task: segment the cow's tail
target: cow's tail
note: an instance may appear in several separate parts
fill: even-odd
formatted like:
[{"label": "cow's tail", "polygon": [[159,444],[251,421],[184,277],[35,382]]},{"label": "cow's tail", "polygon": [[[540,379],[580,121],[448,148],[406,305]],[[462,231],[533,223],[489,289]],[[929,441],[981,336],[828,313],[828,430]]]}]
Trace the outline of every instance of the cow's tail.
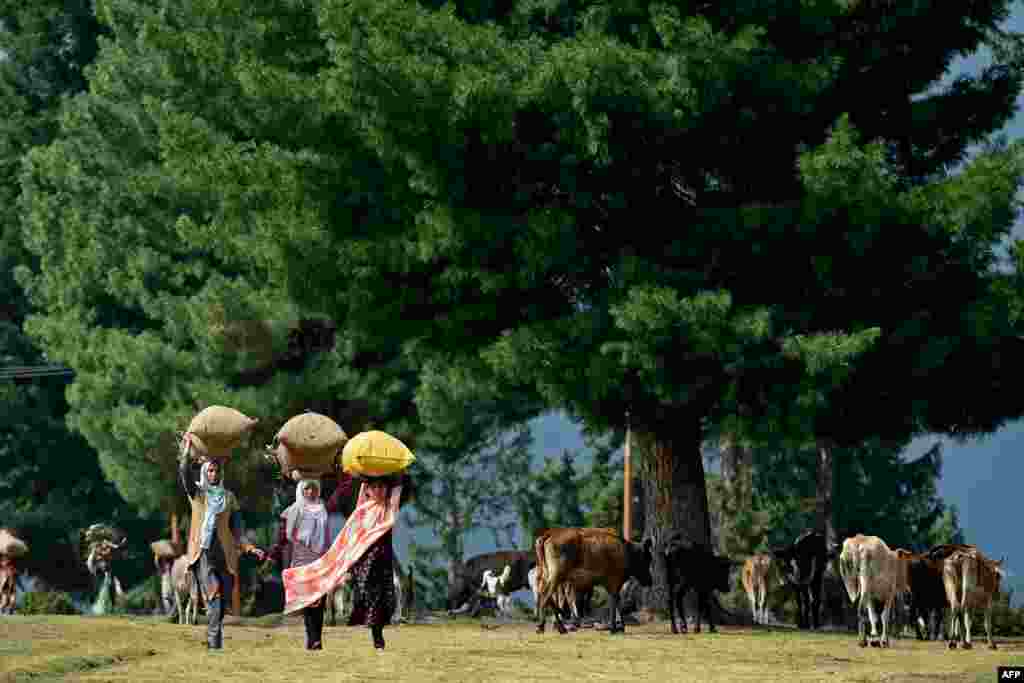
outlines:
[{"label": "cow's tail", "polygon": [[857,604],[862,588],[862,579],[858,559],[854,553],[840,555],[840,570],[847,592],[849,598],[852,604]]}]

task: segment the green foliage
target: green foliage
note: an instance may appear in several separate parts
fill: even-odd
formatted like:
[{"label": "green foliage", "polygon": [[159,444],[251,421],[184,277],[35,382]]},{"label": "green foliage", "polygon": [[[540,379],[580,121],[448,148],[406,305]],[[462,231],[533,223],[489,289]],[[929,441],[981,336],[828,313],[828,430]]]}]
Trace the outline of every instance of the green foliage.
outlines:
[{"label": "green foliage", "polygon": [[[853,449],[837,449],[834,454],[833,505],[835,529],[841,534],[867,533],[881,537],[890,547],[923,550],[943,542],[955,542],[963,537],[953,507],[948,508],[938,495],[937,486],[942,470],[941,450],[938,444],[914,461],[902,458],[903,446],[875,442]],[[790,542],[804,529],[814,526],[814,498],[816,483],[816,466],[813,449],[798,452],[796,457],[788,453],[759,448],[754,473],[754,509],[766,516],[766,529],[749,551]]]},{"label": "green foliage", "polygon": [[154,574],[149,576],[139,583],[126,590],[124,594],[117,604],[117,610],[127,613],[138,612],[150,613],[160,605],[160,577]]},{"label": "green foliage", "polygon": [[23,604],[19,609],[20,613],[37,615],[50,614],[78,615],[78,611],[74,606],[69,594],[65,592],[53,591],[35,591],[25,595]]}]

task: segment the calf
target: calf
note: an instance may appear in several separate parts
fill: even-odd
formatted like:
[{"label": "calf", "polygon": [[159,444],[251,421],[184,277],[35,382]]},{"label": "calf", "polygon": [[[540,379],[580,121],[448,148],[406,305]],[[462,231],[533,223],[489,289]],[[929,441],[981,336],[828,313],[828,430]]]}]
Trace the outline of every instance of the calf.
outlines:
[{"label": "calf", "polygon": [[780,584],[795,589],[798,606],[797,626],[801,629],[820,629],[821,594],[823,578],[828,561],[836,554],[837,548],[827,546],[824,534],[818,531],[807,531],[802,534],[790,545],[769,550],[773,560],[780,572]]},{"label": "calf", "polygon": [[469,603],[469,612],[474,615],[479,611],[480,598],[479,589],[484,573],[488,569],[496,573],[502,572],[507,564],[512,567],[508,580],[504,585],[507,592],[511,593],[528,587],[528,572],[535,563],[533,553],[529,551],[517,551],[500,551],[474,556],[462,564],[455,573],[455,576],[448,586],[447,610],[450,616],[459,608]]},{"label": "calf", "polygon": [[[713,591],[728,592],[730,588],[730,572],[738,563],[726,557],[716,556],[708,546],[690,543],[681,537],[675,535],[666,542],[664,553],[669,589],[669,606],[672,634],[687,633],[684,599],[690,588],[696,589],[698,600],[698,612],[694,631],[699,634],[702,613],[706,618],[711,633],[717,632],[711,607]],[[681,625],[677,627],[675,614],[679,610]],[[718,604],[719,609],[724,609]]]},{"label": "calf", "polygon": [[175,608],[177,612],[179,624],[192,625],[196,623],[201,596],[195,575],[189,568],[187,555],[183,555],[174,560],[171,571],[171,579],[174,591]]},{"label": "calf", "polygon": [[[908,592],[907,563],[878,537],[859,535],[844,540],[840,557],[840,569],[850,600],[857,608],[859,643],[861,647],[867,646],[868,642],[863,614],[865,608],[871,621],[871,646],[889,647],[888,622],[898,594]],[[875,607],[881,607],[882,634],[878,637]]]},{"label": "calf", "polygon": [[511,572],[511,565],[506,565],[505,569],[500,576],[495,575],[492,570],[485,570],[481,589],[495,598],[498,612],[503,615],[510,616],[512,612],[512,605],[511,598],[504,588],[504,584]]},{"label": "calf", "polygon": [[998,649],[992,638],[992,612],[994,600],[1000,589],[1000,580],[1004,572],[1002,567],[1003,561],[995,561],[986,557],[976,548],[955,551],[946,558],[943,565],[943,578],[951,614],[950,638],[947,645],[951,649],[955,649],[959,643],[963,649],[971,649],[971,608],[981,608],[985,610],[985,625],[987,641],[992,650]]},{"label": "calf", "polygon": [[[595,585],[603,585],[608,592],[611,604],[609,633],[624,632],[619,606],[619,592],[628,578],[634,578],[643,586],[651,586],[651,540],[646,541],[643,545],[627,541],[604,530],[574,529],[546,530],[538,540],[538,553],[543,559],[539,573],[540,596],[538,602],[538,633],[544,633],[547,607],[551,604],[560,585],[568,580],[573,571],[584,570],[593,573]],[[555,611],[555,624],[561,634],[567,632],[559,614]]]},{"label": "calf", "polygon": [[744,588],[750,602],[754,623],[759,624],[767,624],[766,604],[768,589],[768,582],[772,564],[771,556],[763,553],[749,557],[744,563],[742,578]]}]

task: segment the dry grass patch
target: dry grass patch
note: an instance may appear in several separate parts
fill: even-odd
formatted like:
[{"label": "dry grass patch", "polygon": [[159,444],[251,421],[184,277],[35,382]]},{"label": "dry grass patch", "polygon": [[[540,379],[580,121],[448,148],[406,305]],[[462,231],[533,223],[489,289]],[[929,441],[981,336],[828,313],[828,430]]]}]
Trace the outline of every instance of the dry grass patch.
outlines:
[{"label": "dry grass patch", "polygon": [[293,616],[272,627],[275,619],[237,620],[226,627],[223,652],[205,651],[205,626],[184,627],[149,618],[85,617],[13,617],[0,620],[0,681],[7,683],[40,680],[193,683],[201,670],[203,679],[281,683],[329,681],[488,681],[631,681],[646,680],[730,682],[739,680],[921,683],[925,681],[993,681],[997,664],[1024,664],[1024,641],[1002,641],[1000,652],[992,652],[980,645],[973,651],[949,651],[940,643],[899,640],[888,650],[858,648],[852,634],[808,633],[728,628],[716,636],[707,633],[672,636],[666,624],[633,625],[625,636],[585,630],[560,637],[557,633],[535,634],[531,623],[514,623],[486,629],[473,622],[405,625],[385,630],[388,646],[383,654],[373,651],[367,628],[326,627],[323,652],[306,652],[301,621]]}]

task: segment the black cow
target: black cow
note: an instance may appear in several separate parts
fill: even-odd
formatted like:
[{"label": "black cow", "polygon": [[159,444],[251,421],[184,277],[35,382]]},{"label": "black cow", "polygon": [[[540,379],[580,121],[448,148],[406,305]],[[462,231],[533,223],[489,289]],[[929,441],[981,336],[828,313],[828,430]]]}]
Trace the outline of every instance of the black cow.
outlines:
[{"label": "black cow", "polygon": [[[663,550],[667,573],[669,592],[669,609],[673,634],[688,632],[683,599],[692,587],[696,590],[698,599],[698,611],[695,628],[696,633],[700,632],[701,614],[705,615],[711,633],[717,632],[710,603],[714,597],[717,608],[727,613],[716,600],[713,591],[730,592],[730,571],[741,563],[728,558],[715,555],[709,546],[691,543],[679,536],[674,536],[667,541]],[[677,628],[675,613],[678,609],[680,616],[681,626]]]},{"label": "black cow", "polygon": [[489,569],[499,576],[507,565],[512,567],[504,589],[509,593],[528,587],[528,574],[530,569],[536,565],[534,551],[500,551],[478,555],[464,562],[457,571],[454,580],[449,583],[447,605],[449,615],[468,603],[470,614],[475,616],[479,612],[481,586],[483,573]]},{"label": "black cow", "polygon": [[828,562],[838,556],[841,546],[834,544],[829,546],[823,533],[811,530],[803,532],[791,545],[769,550],[773,558],[778,563],[781,584],[793,588],[796,594],[798,606],[797,626],[801,629],[820,629],[821,594],[823,578]]}]

